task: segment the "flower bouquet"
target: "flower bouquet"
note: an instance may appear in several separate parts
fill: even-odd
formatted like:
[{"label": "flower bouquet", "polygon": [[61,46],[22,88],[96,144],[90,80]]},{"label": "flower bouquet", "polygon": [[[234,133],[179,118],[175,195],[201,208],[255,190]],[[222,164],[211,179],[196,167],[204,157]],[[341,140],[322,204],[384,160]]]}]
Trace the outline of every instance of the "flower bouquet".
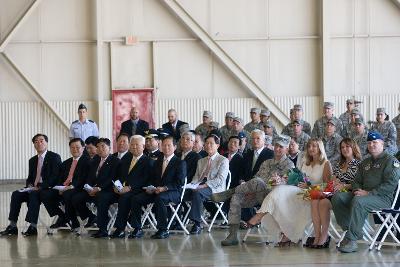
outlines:
[{"label": "flower bouquet", "polygon": [[324,183],[316,185],[311,185],[307,188],[302,191],[299,195],[303,195],[303,199],[306,200],[310,200],[321,199],[329,197],[333,195],[334,189],[334,185],[333,181],[329,181],[328,183]]}]

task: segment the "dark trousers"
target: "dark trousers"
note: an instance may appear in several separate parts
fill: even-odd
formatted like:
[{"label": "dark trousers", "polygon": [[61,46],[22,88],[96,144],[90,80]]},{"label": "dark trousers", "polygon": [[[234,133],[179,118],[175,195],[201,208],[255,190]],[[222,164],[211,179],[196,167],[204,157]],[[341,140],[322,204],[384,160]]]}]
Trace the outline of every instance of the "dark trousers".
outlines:
[{"label": "dark trousers", "polygon": [[63,192],[62,195],[63,200],[65,207],[65,213],[66,219],[72,223],[72,228],[76,228],[80,226],[79,222],[77,218],[77,214],[74,207],[72,203],[73,196],[79,193],[85,193],[83,190],[74,188]]},{"label": "dark trousers", "polygon": [[168,222],[168,213],[166,205],[171,202],[178,204],[180,200],[180,192],[176,191],[166,191],[168,192],[163,192],[159,194],[153,194],[141,193],[137,195],[133,196],[131,201],[132,220],[131,226],[135,228],[141,228],[141,216],[142,212],[141,207],[150,203],[154,203],[154,207],[155,215],[157,222],[157,228],[160,230],[167,230]]},{"label": "dark trousers", "polygon": [[95,202],[97,207],[97,224],[99,228],[100,231],[106,232],[107,230],[107,225],[109,221],[108,211],[110,205],[117,202],[118,200],[118,194],[115,193],[111,191],[101,191],[96,194],[95,198]]},{"label": "dark trousers", "polygon": [[118,199],[118,210],[117,217],[115,222],[115,226],[117,230],[124,231],[126,227],[128,219],[131,209],[131,200],[136,193],[132,192],[127,192],[127,193],[120,195]]},{"label": "dark trousers", "polygon": [[94,200],[86,191],[80,190],[82,191],[77,192],[71,196],[71,203],[77,215],[83,220],[87,218],[92,215],[91,211],[87,208],[86,203]]},{"label": "dark trousers", "polygon": [[64,212],[60,209],[60,203],[62,200],[62,198],[58,190],[52,189],[47,189],[43,190],[40,190],[40,196],[41,200],[44,205],[50,216],[51,217],[58,215],[60,217],[64,218],[65,216]]},{"label": "dark trousers", "polygon": [[187,201],[191,201],[191,209],[189,214],[189,218],[193,221],[198,224],[201,222],[201,216],[203,209],[203,204],[206,200],[210,199],[212,192],[211,188],[208,187],[197,190],[193,190],[189,189],[185,192],[184,200]]},{"label": "dark trousers", "polygon": [[40,191],[23,192],[19,192],[18,190],[12,193],[10,206],[9,219],[11,221],[17,222],[19,215],[22,203],[26,202],[28,209],[26,216],[25,221],[29,223],[37,224],[38,220],[39,213],[41,201],[40,198]]}]

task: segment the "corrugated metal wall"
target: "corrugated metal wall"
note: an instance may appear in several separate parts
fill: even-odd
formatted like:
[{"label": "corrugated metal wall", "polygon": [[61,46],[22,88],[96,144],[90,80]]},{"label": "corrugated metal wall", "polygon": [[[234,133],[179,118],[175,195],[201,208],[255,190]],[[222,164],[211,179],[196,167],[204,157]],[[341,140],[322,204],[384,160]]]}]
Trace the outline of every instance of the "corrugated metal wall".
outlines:
[{"label": "corrugated metal wall", "polygon": [[[57,121],[52,113],[42,104],[35,102],[0,102],[1,120],[0,138],[4,141],[0,143],[0,152],[3,156],[0,160],[0,180],[19,179],[25,179],[28,172],[27,160],[35,153],[30,139],[34,134],[40,132],[47,134],[49,138],[49,149],[59,153],[63,160],[69,157],[68,140],[68,131]],[[213,112],[215,120],[223,126],[225,111],[232,111],[243,118],[245,122],[249,121],[249,111],[251,107],[263,107],[258,100],[250,98],[218,98],[214,99],[161,99],[157,101],[155,122],[158,128],[167,121],[167,110],[174,107],[178,112],[180,119],[189,123],[192,129],[202,122],[202,110],[208,110]],[[316,96],[310,97],[277,97],[273,99],[281,109],[288,115],[291,107],[295,104],[302,104],[304,109],[304,119],[313,124],[316,119],[321,116],[321,105],[320,98]],[[397,109],[400,99],[400,95],[385,95],[387,96],[361,97],[355,98],[364,102],[359,106],[367,120],[374,120],[376,107],[386,106],[391,118],[398,114]],[[60,101],[51,103],[58,111],[66,122],[70,123],[77,119],[77,108],[81,101]],[[104,125],[101,132],[104,137],[112,138],[112,101],[105,101],[103,113]],[[339,96],[329,99],[336,103],[336,115],[338,116],[346,110],[345,101],[351,96]],[[96,109],[96,103],[92,101],[83,101],[92,115]],[[279,130],[283,125],[277,124]]]}]

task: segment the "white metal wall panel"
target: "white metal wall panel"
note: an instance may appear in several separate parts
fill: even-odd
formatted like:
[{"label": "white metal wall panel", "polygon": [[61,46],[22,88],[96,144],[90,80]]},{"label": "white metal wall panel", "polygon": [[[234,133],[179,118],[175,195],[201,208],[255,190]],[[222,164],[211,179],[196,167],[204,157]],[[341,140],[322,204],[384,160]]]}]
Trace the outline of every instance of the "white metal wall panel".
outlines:
[{"label": "white metal wall panel", "polygon": [[100,126],[100,133],[101,137],[106,137],[110,139],[111,140],[113,136],[112,114],[112,101],[104,101],[103,108],[104,108],[103,112],[103,116],[105,125]]},{"label": "white metal wall panel", "polygon": [[369,113],[370,111],[370,120],[376,120],[376,109],[379,107],[386,107],[386,111],[389,115],[391,121],[395,116],[399,115],[398,108],[400,101],[400,95],[398,94],[396,95],[379,95],[371,97],[370,100]]}]

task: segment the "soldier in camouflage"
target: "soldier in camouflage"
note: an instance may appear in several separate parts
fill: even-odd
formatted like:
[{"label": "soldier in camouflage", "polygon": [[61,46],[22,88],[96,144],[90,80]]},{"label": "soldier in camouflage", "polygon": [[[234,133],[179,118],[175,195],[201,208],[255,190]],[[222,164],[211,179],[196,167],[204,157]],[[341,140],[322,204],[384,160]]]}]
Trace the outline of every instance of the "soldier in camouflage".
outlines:
[{"label": "soldier in camouflage", "polygon": [[350,138],[355,134],[356,130],[355,120],[358,118],[362,118],[362,116],[360,112],[357,108],[354,108],[350,113],[350,123],[343,129],[342,136]]},{"label": "soldier in camouflage", "polygon": [[385,108],[377,108],[376,117],[376,121],[372,122],[371,129],[371,131],[379,132],[383,137],[384,138],[385,146],[385,151],[394,156],[397,152],[397,143],[396,145],[397,137],[397,131],[395,126],[393,122],[389,121],[386,121],[385,119],[387,115],[386,110]]},{"label": "soldier in camouflage", "polygon": [[212,113],[209,111],[204,111],[203,114],[203,123],[199,125],[195,128],[195,131],[196,133],[201,135],[204,140],[205,138],[208,134],[209,129],[209,125],[213,118]]},{"label": "soldier in camouflage", "polygon": [[292,120],[297,120],[301,123],[303,127],[302,128],[304,132],[310,136],[311,136],[311,127],[310,123],[307,122],[302,119],[303,113],[303,109],[302,105],[298,104],[296,104],[292,107],[294,108],[290,110],[290,114],[291,122],[288,124],[283,128],[282,133],[282,134],[292,136],[293,134],[292,124],[290,123],[294,121]]},{"label": "soldier in camouflage", "polygon": [[225,125],[220,128],[219,130],[221,134],[221,137],[223,146],[228,143],[230,136],[232,136],[233,120],[233,119],[235,116],[236,115],[232,112],[227,112],[225,116]]},{"label": "soldier in camouflage", "polygon": [[269,184],[269,180],[274,176],[278,176],[282,177],[286,175],[289,169],[294,168],[294,164],[286,155],[291,137],[280,135],[274,141],[274,158],[264,161],[256,175],[250,180],[240,185],[233,189],[228,190],[224,192],[212,195],[211,199],[216,202],[224,201],[231,198],[229,214],[228,216],[229,220],[229,235],[225,240],[220,243],[224,246],[237,245],[238,243],[238,239],[237,235],[241,216],[241,209],[255,206],[261,204],[265,197],[271,190]]},{"label": "soldier in camouflage", "polygon": [[359,146],[362,157],[362,159],[364,159],[369,156],[367,144],[367,139],[368,133],[365,129],[365,125],[363,120],[360,118],[356,118],[355,121],[355,130],[349,138],[353,139],[358,145]]},{"label": "soldier in camouflage", "polygon": [[255,129],[259,129],[262,130],[260,124],[261,120],[260,119],[260,115],[261,109],[259,108],[251,108],[250,114],[251,120],[252,121],[248,123],[244,126],[244,130],[248,131],[246,132],[251,132]]},{"label": "soldier in camouflage", "polygon": [[336,126],[336,131],[340,136],[342,133],[343,127],[341,121],[333,115],[334,113],[334,104],[331,102],[324,102],[323,108],[324,110],[324,115],[314,123],[314,126],[312,132],[311,137],[316,138],[321,138],[324,136],[324,132],[328,120],[331,119],[333,120]]},{"label": "soldier in camouflage", "polygon": [[240,149],[238,150],[242,153],[243,153],[247,150],[250,149],[250,144],[249,140],[250,136],[250,133],[243,129],[243,121],[241,118],[237,117],[236,117],[234,118],[233,119],[233,125],[232,129],[231,136],[243,136],[245,137],[241,138],[242,142],[242,145]]},{"label": "soldier in camouflage", "polygon": [[[347,111],[343,113],[339,116],[339,119],[341,120],[343,127],[342,137],[348,137],[348,131],[350,127],[349,125],[351,124],[352,111],[355,109],[356,109],[356,102],[354,99],[347,99],[346,102]],[[363,118],[363,117],[360,112],[359,115],[359,117]],[[357,103],[360,103],[359,100]]]},{"label": "soldier in camouflage", "polygon": [[303,126],[299,120],[294,120],[292,123],[293,133],[291,137],[293,141],[294,140],[297,143],[299,151],[304,151],[304,150],[306,147],[307,143],[311,137],[302,130],[303,128]]},{"label": "soldier in camouflage", "polygon": [[397,134],[398,132],[397,137],[397,145],[399,152],[400,150],[400,102],[398,108],[399,113],[396,117],[392,119],[392,121],[394,124],[396,128]]},{"label": "soldier in camouflage", "polygon": [[341,153],[340,150],[340,143],[343,138],[337,133],[335,132],[336,128],[336,123],[333,119],[329,119],[331,120],[328,120],[326,125],[324,137],[322,139],[327,157],[331,164],[331,165],[335,165],[336,163],[340,158]]}]

